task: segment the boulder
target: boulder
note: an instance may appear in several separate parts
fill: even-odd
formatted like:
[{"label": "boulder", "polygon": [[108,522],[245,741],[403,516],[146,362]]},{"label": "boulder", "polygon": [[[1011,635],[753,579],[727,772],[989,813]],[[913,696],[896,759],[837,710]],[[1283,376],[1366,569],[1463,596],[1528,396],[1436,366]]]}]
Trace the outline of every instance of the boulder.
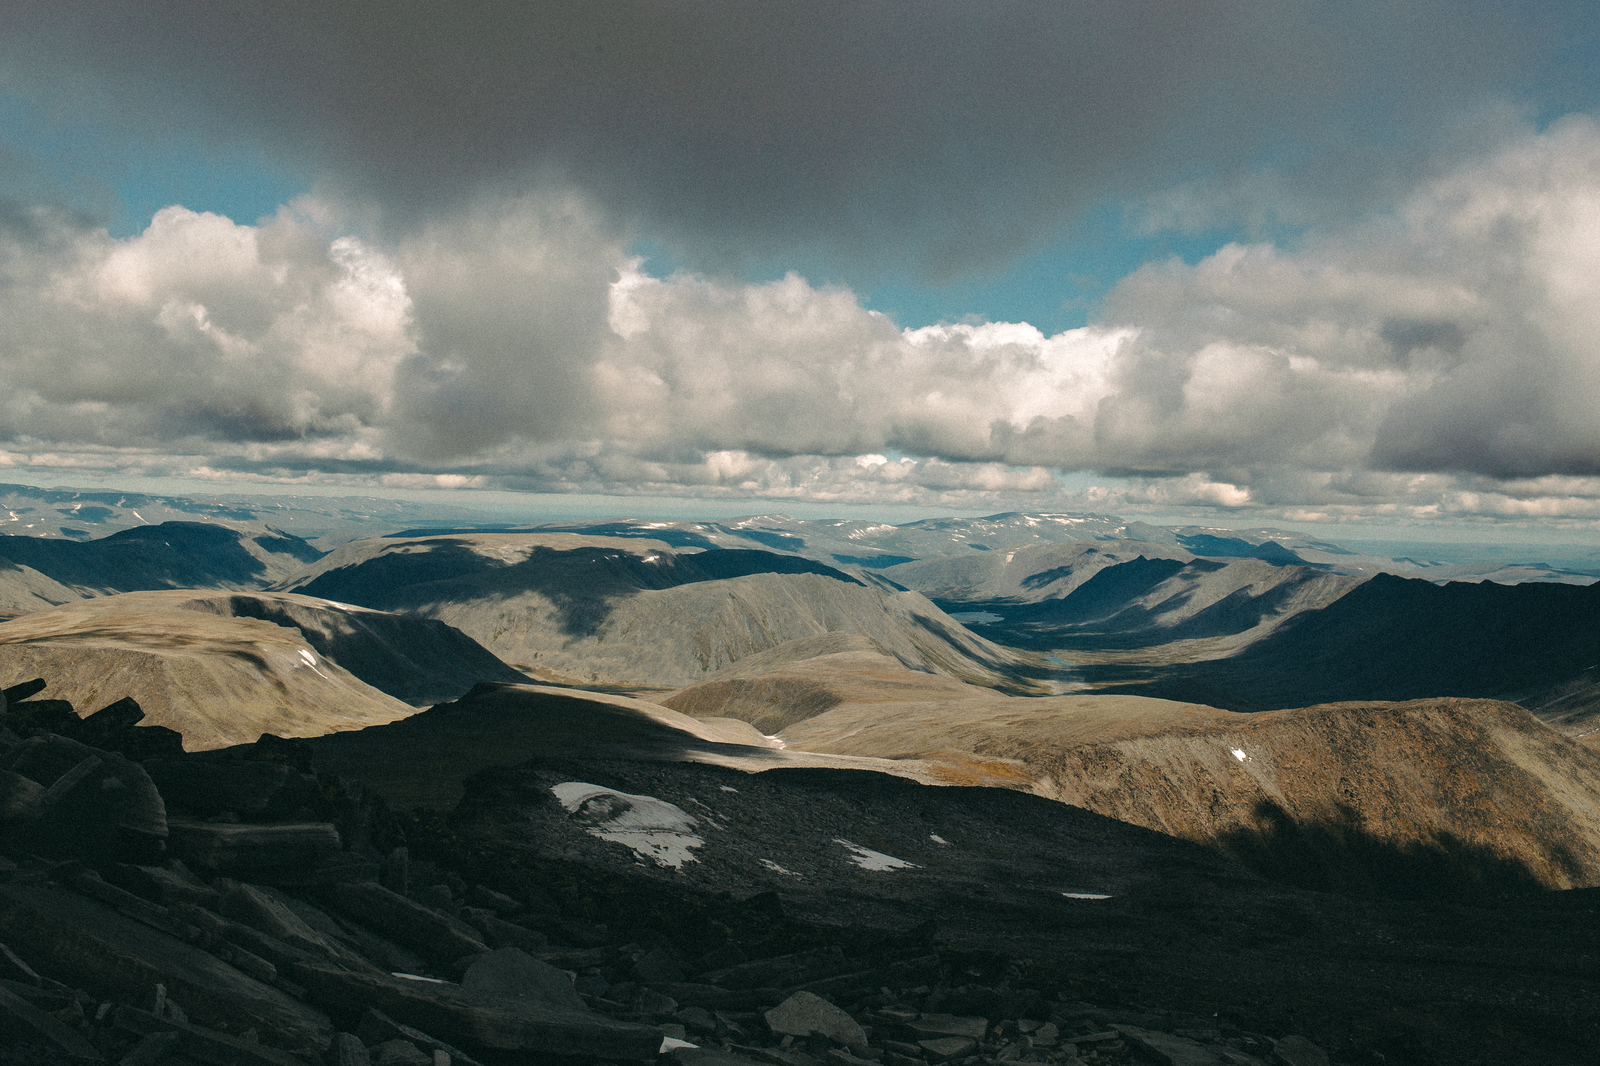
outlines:
[{"label": "boulder", "polygon": [[42,678],[36,678],[29,681],[23,682],[0,691],[0,696],[4,698],[1,704],[9,710],[9,706],[25,700],[43,690],[47,687],[47,682]]},{"label": "boulder", "polygon": [[37,814],[45,792],[45,787],[28,777],[10,770],[0,770],[0,827],[29,820]]},{"label": "boulder", "polygon": [[163,853],[168,832],[165,803],[143,767],[119,754],[93,748],[63,737],[48,735],[29,739],[8,754],[9,769],[46,787],[30,817],[11,826],[9,833],[21,847],[47,857],[80,859],[96,864],[117,860],[148,861]]},{"label": "boulder", "polygon": [[354,1034],[340,1032],[336,1034],[325,1058],[328,1066],[371,1066],[371,1059],[366,1045]]},{"label": "boulder", "polygon": [[0,985],[0,1045],[25,1042],[51,1048],[66,1056],[91,1062],[104,1061],[102,1056],[84,1037],[55,1017],[37,1008]]},{"label": "boulder", "polygon": [[351,970],[378,973],[382,972],[357,953],[316,931],[288,906],[259,888],[248,884],[234,884],[222,898],[218,911],[224,916],[250,926],[296,948],[320,956]]},{"label": "boulder", "polygon": [[804,1037],[817,1032],[838,1044],[851,1048],[864,1048],[867,1044],[866,1034],[858,1023],[845,1011],[812,993],[802,991],[793,994],[777,1007],[764,1013],[769,1028],[775,1033]]},{"label": "boulder", "polygon": [[1329,1058],[1325,1051],[1307,1038],[1303,1036],[1291,1034],[1274,1042],[1273,1052],[1275,1060],[1282,1066],[1328,1066]]},{"label": "boulder", "polygon": [[409,1041],[397,1038],[380,1043],[368,1049],[373,1066],[433,1066],[433,1057]]},{"label": "boulder", "polygon": [[1133,1026],[1117,1024],[1112,1027],[1130,1043],[1162,1066],[1220,1066],[1224,1061],[1219,1055],[1197,1042],[1180,1036]]},{"label": "boulder", "polygon": [[942,1063],[968,1056],[977,1049],[977,1041],[969,1037],[959,1037],[953,1036],[921,1040],[917,1043],[923,1050],[928,1060],[934,1063]]},{"label": "boulder", "polygon": [[240,878],[265,879],[281,873],[297,875],[327,859],[338,856],[341,840],[334,826],[326,823],[297,823],[262,825],[227,823],[209,823],[173,820],[170,824],[169,846],[173,854],[191,866]]},{"label": "boulder", "polygon": [[9,704],[8,717],[13,726],[21,726],[27,729],[44,730],[50,733],[66,733],[74,731],[80,720],[70,702],[63,700],[32,700]]},{"label": "boulder", "polygon": [[930,1038],[948,1036],[967,1037],[980,1042],[985,1038],[988,1030],[987,1018],[981,1017],[969,1017],[945,1014],[927,1013],[905,1023],[906,1026],[924,1037]]},{"label": "boulder", "polygon": [[49,961],[49,975],[104,998],[119,994],[145,995],[157,984],[163,985],[195,1022],[229,1033],[253,1028],[285,1047],[326,1046],[334,1031],[327,1017],[319,1011],[249,977],[199,948],[135,921],[98,902],[57,889],[12,883],[0,885],[0,928],[5,928],[8,943],[23,957]]},{"label": "boulder", "polygon": [[357,1037],[369,1044],[376,1044],[388,1039],[401,1038],[426,1051],[442,1052],[450,1056],[452,1066],[482,1066],[477,1061],[458,1049],[412,1027],[400,1024],[378,1010],[368,1009],[364,1014],[357,1028]]},{"label": "boulder", "polygon": [[293,967],[291,978],[306,988],[309,997],[337,1012],[374,1008],[403,1023],[473,1049],[540,1052],[548,1054],[587,1055],[613,1059],[649,1059],[657,1053],[663,1037],[660,1028],[616,1020],[600,1014],[548,1007],[527,999],[468,990],[454,984],[352,973],[323,966],[304,964]]},{"label": "boulder", "polygon": [[374,882],[335,884],[329,891],[329,899],[344,913],[441,965],[447,965],[466,955],[481,953],[490,950],[470,925],[417,903]]},{"label": "boulder", "polygon": [[581,1011],[588,1009],[566,972],[530,956],[516,947],[506,947],[479,956],[467,967],[460,984],[466,989],[530,999],[552,1007]]},{"label": "boulder", "polygon": [[124,697],[78,721],[71,731],[72,738],[93,746],[102,747],[122,733],[138,724],[145,716],[138,703],[130,697]]},{"label": "boulder", "polygon": [[[305,1066],[305,1059],[274,1047],[264,1045],[258,1041],[228,1034],[181,1019],[149,1012],[126,1006],[117,1006],[113,1015],[116,1026],[126,1031],[145,1035],[167,1033],[177,1034],[176,1047],[185,1058],[205,1063],[224,1064],[231,1066]],[[330,1038],[326,1038],[318,1050],[326,1046]],[[289,1045],[297,1047],[312,1045]]]},{"label": "boulder", "polygon": [[218,892],[194,876],[180,860],[173,859],[161,866],[144,866],[133,864],[109,864],[100,871],[107,882],[159,904],[188,903],[215,909],[220,897]]},{"label": "boulder", "polygon": [[548,950],[549,940],[545,935],[499,918],[490,910],[472,907],[463,908],[462,918],[482,935],[487,945],[492,948],[512,946],[530,953]]},{"label": "boulder", "polygon": [[282,762],[205,754],[150,759],[145,765],[171,805],[199,816],[210,816],[230,812],[249,818],[289,817],[315,799],[316,779]]}]

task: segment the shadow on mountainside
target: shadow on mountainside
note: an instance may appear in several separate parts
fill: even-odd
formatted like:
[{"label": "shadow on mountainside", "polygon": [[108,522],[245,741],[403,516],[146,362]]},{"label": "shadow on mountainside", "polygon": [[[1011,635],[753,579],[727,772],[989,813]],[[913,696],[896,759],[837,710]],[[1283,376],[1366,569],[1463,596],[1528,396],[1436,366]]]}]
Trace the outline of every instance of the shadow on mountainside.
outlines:
[{"label": "shadow on mountainside", "polygon": [[[258,584],[268,578],[267,566],[242,546],[247,535],[222,526],[188,522],[168,522],[121,531],[90,542],[23,536],[0,536],[0,555],[15,563],[29,566],[66,585],[125,592],[151,590]],[[268,535],[254,538],[268,552],[286,553],[302,561],[312,561],[322,554],[299,539]]]},{"label": "shadow on mountainside", "polygon": [[[1434,830],[1427,840],[1403,844],[1375,836],[1366,830],[1360,812],[1341,803],[1336,818],[1312,823],[1298,821],[1273,800],[1261,800],[1254,809],[1255,827],[1236,827],[1215,839],[1213,846],[1271,880],[1305,889],[1351,895],[1417,900],[1468,899],[1547,891],[1527,865],[1481,844],[1466,841],[1446,831]],[[1548,842],[1552,866],[1577,879],[1582,864],[1560,843]]]},{"label": "shadow on mountainside", "polygon": [[1351,700],[1398,700],[1442,696],[1511,698],[1576,676],[1600,663],[1600,585],[1453,583],[1438,586],[1424,580],[1378,575],[1325,608],[1306,612],[1233,657],[1168,667],[1156,673],[1156,683],[1105,689],[1174,699],[1169,693],[1202,686],[1226,696],[1211,705],[1238,710],[1300,706]]},{"label": "shadow on mountainside", "polygon": [[508,562],[480,552],[467,540],[444,538],[424,542],[415,549],[388,552],[355,565],[325,572],[295,592],[397,613],[410,613],[441,603],[502,600],[531,592],[547,599],[555,609],[562,633],[577,640],[597,633],[618,602],[644,591],[763,573],[794,574],[811,573],[858,585],[862,582],[823,564],[754,550],[721,550],[686,556],[631,551],[605,547],[554,548],[535,545],[517,562]]}]

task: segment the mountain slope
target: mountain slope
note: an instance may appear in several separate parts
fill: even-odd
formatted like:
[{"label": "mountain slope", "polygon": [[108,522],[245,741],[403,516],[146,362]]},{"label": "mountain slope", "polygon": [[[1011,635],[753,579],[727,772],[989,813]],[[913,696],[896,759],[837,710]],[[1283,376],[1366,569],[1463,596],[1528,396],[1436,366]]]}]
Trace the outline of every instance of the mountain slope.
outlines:
[{"label": "mountain slope", "polygon": [[429,538],[389,538],[346,545],[279,587],[290,590],[443,621],[472,636],[505,661],[542,679],[573,683],[676,688],[745,657],[798,637],[841,631],[870,635],[905,665],[989,684],[1007,683],[1019,660],[1015,654],[973,635],[918,593],[887,594],[842,571],[806,560],[752,550],[681,553],[658,541],[555,534],[480,534]]},{"label": "mountain slope", "polygon": [[[1172,667],[1159,682],[1129,690],[1179,698],[1196,684],[1231,695],[1236,705],[1279,706],[1348,700],[1401,700],[1435,696],[1521,698],[1553,689],[1600,664],[1600,587],[1545,583],[1505,586],[1486,582],[1441,584],[1380,574],[1322,609],[1306,612],[1277,632],[1228,658]],[[1563,727],[1577,730],[1584,718]]]},{"label": "mountain slope", "polygon": [[1516,705],[1494,701],[1450,700],[1346,704],[1249,714],[1132,695],[1081,694],[1019,699],[950,684],[932,686],[867,648],[822,649],[810,660],[775,661],[765,670],[737,668],[663,698],[663,704],[688,713],[748,720],[795,750],[909,761],[948,783],[1021,789],[1223,850],[1274,876],[1316,888],[1406,892],[1535,884],[1556,888],[1600,885],[1600,753],[1557,734]]},{"label": "mountain slope", "polygon": [[526,680],[465,636],[435,621],[389,615],[298,596],[167,591],[130,593],[91,599],[0,624],[0,684],[10,685],[38,676],[50,681],[45,697],[69,700],[82,716],[129,695],[146,711],[146,722],[182,732],[189,751],[254,741],[263,731],[285,736],[312,736],[396,720],[414,713],[410,704],[453,698],[480,682]]},{"label": "mountain slope", "polygon": [[320,558],[322,553],[299,538],[275,530],[243,531],[221,525],[190,522],[169,522],[124,530],[99,539],[82,542],[58,538],[0,535],[0,557],[33,569],[59,583],[91,595],[173,588],[260,589]]}]

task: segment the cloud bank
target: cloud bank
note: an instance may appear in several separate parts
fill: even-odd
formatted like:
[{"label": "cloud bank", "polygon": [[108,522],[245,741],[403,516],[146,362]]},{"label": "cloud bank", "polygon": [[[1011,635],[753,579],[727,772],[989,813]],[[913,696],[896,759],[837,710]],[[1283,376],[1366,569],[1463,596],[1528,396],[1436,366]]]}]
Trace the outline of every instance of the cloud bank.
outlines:
[{"label": "cloud bank", "polygon": [[1414,188],[1395,211],[1310,231],[1294,247],[1232,243],[1197,263],[1153,262],[1119,282],[1093,324],[1048,337],[1025,323],[960,323],[905,330],[840,287],[817,286],[796,275],[757,285],[684,274],[654,277],[626,249],[623,224],[578,192],[486,196],[435,218],[384,250],[344,232],[328,205],[309,198],[253,225],[170,206],[140,234],[120,241],[66,213],[10,208],[0,219],[0,458],[18,469],[276,479],[356,478],[384,484],[914,503],[950,507],[1080,507],[1138,512],[1203,507],[1301,519],[1447,515],[1600,520],[1600,125],[1576,115],[1514,139]]},{"label": "cloud bank", "polygon": [[[826,277],[912,274],[942,279],[998,266],[1058,235],[1094,202],[1161,193],[1176,177],[1238,178],[1292,154],[1297,182],[1317,181],[1324,204],[1360,205],[1390,176],[1426,159],[1452,118],[1518,93],[1529,69],[1540,71],[1542,95],[1568,110],[1595,102],[1561,80],[1576,66],[1566,41],[1593,13],[1548,1],[1534,14],[1494,0],[1119,0],[876,0],[609,0],[603,3],[477,0],[445,5],[417,0],[107,3],[102,0],[1,0],[0,83],[55,113],[104,123],[138,142],[196,139],[219,150],[262,152],[276,165],[315,176],[322,195],[374,212],[389,233],[409,233],[469,204],[543,181],[580,187],[601,212],[672,246],[704,270],[770,261],[823,263]],[[1385,144],[1381,169],[1360,148]]]}]

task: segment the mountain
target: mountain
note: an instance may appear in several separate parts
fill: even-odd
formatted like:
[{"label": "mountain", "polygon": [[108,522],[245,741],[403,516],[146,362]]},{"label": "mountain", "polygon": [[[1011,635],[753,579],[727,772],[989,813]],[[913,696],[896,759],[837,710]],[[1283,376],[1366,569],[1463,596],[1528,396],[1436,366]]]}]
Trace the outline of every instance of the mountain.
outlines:
[{"label": "mountain", "polygon": [[293,494],[204,494],[189,496],[0,484],[0,534],[83,541],[123,530],[175,521],[197,522],[259,533],[270,527],[317,543],[324,550],[348,540],[382,534],[426,522],[435,524],[490,521],[488,514],[472,508],[366,496],[324,496]]},{"label": "mountain", "polygon": [[548,533],[389,538],[347,544],[280,585],[279,589],[444,621],[476,639],[502,659],[536,678],[570,684],[673,688],[787,640],[837,631],[870,635],[907,666],[992,685],[1019,684],[1020,656],[970,633],[919,593],[882,591],[841,570],[801,558],[752,549],[680,551],[661,541]]},{"label": "mountain", "polygon": [[181,732],[189,751],[249,742],[268,732],[283,736],[312,736],[396,720],[414,713],[414,705],[453,698],[479,682],[527,680],[465,636],[436,621],[401,617],[294,595],[167,591],[129,593],[86,600],[0,624],[0,675],[8,686],[39,676],[49,680],[48,698],[68,700],[82,716],[129,695],[147,714],[147,722]]},{"label": "mountain", "polygon": [[913,674],[865,644],[773,649],[766,664],[747,661],[661,699],[663,704],[691,715],[746,720],[794,750],[910,761],[945,783],[1017,788],[1222,850],[1277,878],[1324,890],[1432,892],[1451,886],[1600,886],[1600,753],[1561,736],[1515,705],[1496,701],[1444,699],[1333,705],[1251,714],[1140,696],[1090,693],[1018,698]]},{"label": "mountain", "polygon": [[1328,605],[1365,580],[1367,575],[1340,572],[1321,566],[1272,563],[1252,556],[1197,557],[1185,549],[1132,541],[1025,547],[978,556],[933,558],[885,568],[882,575],[923,593],[979,633],[1006,645],[1047,650],[1068,646],[1141,646],[1204,638],[1237,637],[1230,648],[1258,639],[1301,612]]},{"label": "mountain", "polygon": [[90,541],[12,535],[0,536],[0,557],[19,567],[25,567],[83,595],[175,588],[259,589],[303,568],[324,554],[300,538],[269,528],[253,531],[197,522],[169,522],[132,528]]},{"label": "mountain", "polygon": [[[1305,612],[1273,634],[1228,658],[1170,666],[1157,681],[1124,689],[1177,698],[1190,691],[1205,691],[1211,701],[1238,707],[1278,707],[1347,700],[1402,700],[1433,696],[1484,697],[1524,700],[1533,708],[1553,700],[1600,663],[1600,587],[1545,583],[1515,585],[1455,582],[1442,584],[1381,574],[1321,609]],[[1591,716],[1573,716],[1558,704],[1548,710],[1568,717],[1563,728],[1576,733],[1593,727]]]}]

